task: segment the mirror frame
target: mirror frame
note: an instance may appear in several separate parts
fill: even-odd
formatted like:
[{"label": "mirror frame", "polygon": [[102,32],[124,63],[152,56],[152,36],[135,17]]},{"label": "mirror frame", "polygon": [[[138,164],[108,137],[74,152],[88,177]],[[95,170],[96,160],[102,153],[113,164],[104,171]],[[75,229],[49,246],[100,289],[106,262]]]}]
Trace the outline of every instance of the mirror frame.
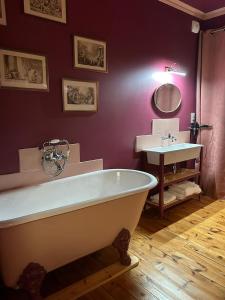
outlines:
[{"label": "mirror frame", "polygon": [[[164,84],[160,86],[155,90],[154,95],[154,104],[157,109],[161,112],[166,113],[170,113],[174,112],[181,106],[182,98],[180,89],[174,84],[170,83],[165,83],[167,84]],[[170,86],[171,86],[175,87],[179,93],[179,102],[175,109],[168,111],[167,111],[160,109],[159,105],[157,103],[157,98],[158,92],[164,87],[169,85]]]}]

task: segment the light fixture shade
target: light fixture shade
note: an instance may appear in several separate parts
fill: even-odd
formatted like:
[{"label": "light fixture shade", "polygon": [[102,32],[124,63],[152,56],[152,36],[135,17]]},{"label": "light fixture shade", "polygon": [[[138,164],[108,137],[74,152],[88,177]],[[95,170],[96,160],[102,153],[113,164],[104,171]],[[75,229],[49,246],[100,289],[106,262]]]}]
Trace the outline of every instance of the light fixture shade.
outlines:
[{"label": "light fixture shade", "polygon": [[193,20],[192,23],[192,32],[197,34],[198,32],[199,34],[200,28],[200,23],[197,21]]},{"label": "light fixture shade", "polygon": [[175,69],[173,67],[165,66],[165,72],[169,72],[169,73],[181,76],[186,76],[186,73],[184,72],[179,72]]}]

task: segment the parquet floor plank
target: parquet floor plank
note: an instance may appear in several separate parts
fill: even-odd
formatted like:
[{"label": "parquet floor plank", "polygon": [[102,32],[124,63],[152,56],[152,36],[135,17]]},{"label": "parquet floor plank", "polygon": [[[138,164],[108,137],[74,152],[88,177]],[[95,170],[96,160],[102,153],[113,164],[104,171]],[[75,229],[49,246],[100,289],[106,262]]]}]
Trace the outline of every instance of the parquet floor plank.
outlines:
[{"label": "parquet floor plank", "polygon": [[115,283],[120,286],[125,290],[129,290],[135,299],[183,300],[225,300],[225,201],[221,200],[216,201],[206,197],[201,197],[201,201],[191,200],[180,205],[167,210],[164,219],[160,219],[154,210],[143,214],[138,227],[133,235],[130,247],[131,253],[139,257],[140,261],[139,266],[131,271],[116,279]]}]

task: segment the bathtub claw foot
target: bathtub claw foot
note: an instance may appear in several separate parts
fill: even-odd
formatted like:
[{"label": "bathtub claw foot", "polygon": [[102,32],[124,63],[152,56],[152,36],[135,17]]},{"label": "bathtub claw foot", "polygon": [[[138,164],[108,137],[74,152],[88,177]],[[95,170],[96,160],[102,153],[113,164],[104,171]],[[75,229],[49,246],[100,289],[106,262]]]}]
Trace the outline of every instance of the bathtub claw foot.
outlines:
[{"label": "bathtub claw foot", "polygon": [[114,241],[112,245],[116,248],[119,253],[120,257],[120,261],[122,265],[129,266],[131,263],[131,259],[129,255],[128,256],[128,251],[131,235],[128,229],[122,229]]},{"label": "bathtub claw foot", "polygon": [[31,298],[31,300],[40,300],[44,299],[41,296],[40,291],[42,283],[47,273],[45,269],[40,264],[36,263],[31,263],[27,265],[20,277],[18,281],[18,286],[19,288],[28,292]]}]

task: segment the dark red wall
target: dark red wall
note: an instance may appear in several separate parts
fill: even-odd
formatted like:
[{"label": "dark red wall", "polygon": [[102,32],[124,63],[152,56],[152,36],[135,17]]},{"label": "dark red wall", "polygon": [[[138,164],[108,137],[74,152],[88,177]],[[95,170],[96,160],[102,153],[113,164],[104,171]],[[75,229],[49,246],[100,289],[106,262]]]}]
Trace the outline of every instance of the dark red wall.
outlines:
[{"label": "dark red wall", "polygon": [[[48,58],[50,85],[50,93],[24,90],[0,89],[0,96],[1,105],[0,114],[1,125],[0,168],[1,173],[18,171],[18,159],[17,150],[21,148],[36,147],[46,140],[53,138],[65,138],[72,142],[78,142],[81,146],[81,160],[104,158],[104,168],[117,167],[136,168],[140,158],[134,154],[134,143],[136,135],[149,134],[152,118],[167,117],[159,114],[152,109],[151,98],[155,88],[160,84],[152,79],[153,72],[163,71],[166,64],[176,62],[180,69],[187,71],[187,78],[174,78],[181,90],[183,98],[182,106],[178,113],[169,116],[181,118],[181,129],[187,129],[190,118],[190,112],[195,111],[195,79],[197,43],[197,35],[191,33],[191,22],[193,18],[156,0],[97,0],[68,0],[67,5],[67,25],[28,15],[23,14],[23,1],[15,1],[10,7],[10,1],[6,1],[7,20],[8,26],[0,26],[0,47],[16,49],[45,54]],[[100,85],[100,94],[99,109],[97,113],[64,113],[62,108],[61,81],[63,77],[85,80],[98,80]],[[109,74],[73,69],[72,64],[72,38],[74,34],[107,41]]]}]

